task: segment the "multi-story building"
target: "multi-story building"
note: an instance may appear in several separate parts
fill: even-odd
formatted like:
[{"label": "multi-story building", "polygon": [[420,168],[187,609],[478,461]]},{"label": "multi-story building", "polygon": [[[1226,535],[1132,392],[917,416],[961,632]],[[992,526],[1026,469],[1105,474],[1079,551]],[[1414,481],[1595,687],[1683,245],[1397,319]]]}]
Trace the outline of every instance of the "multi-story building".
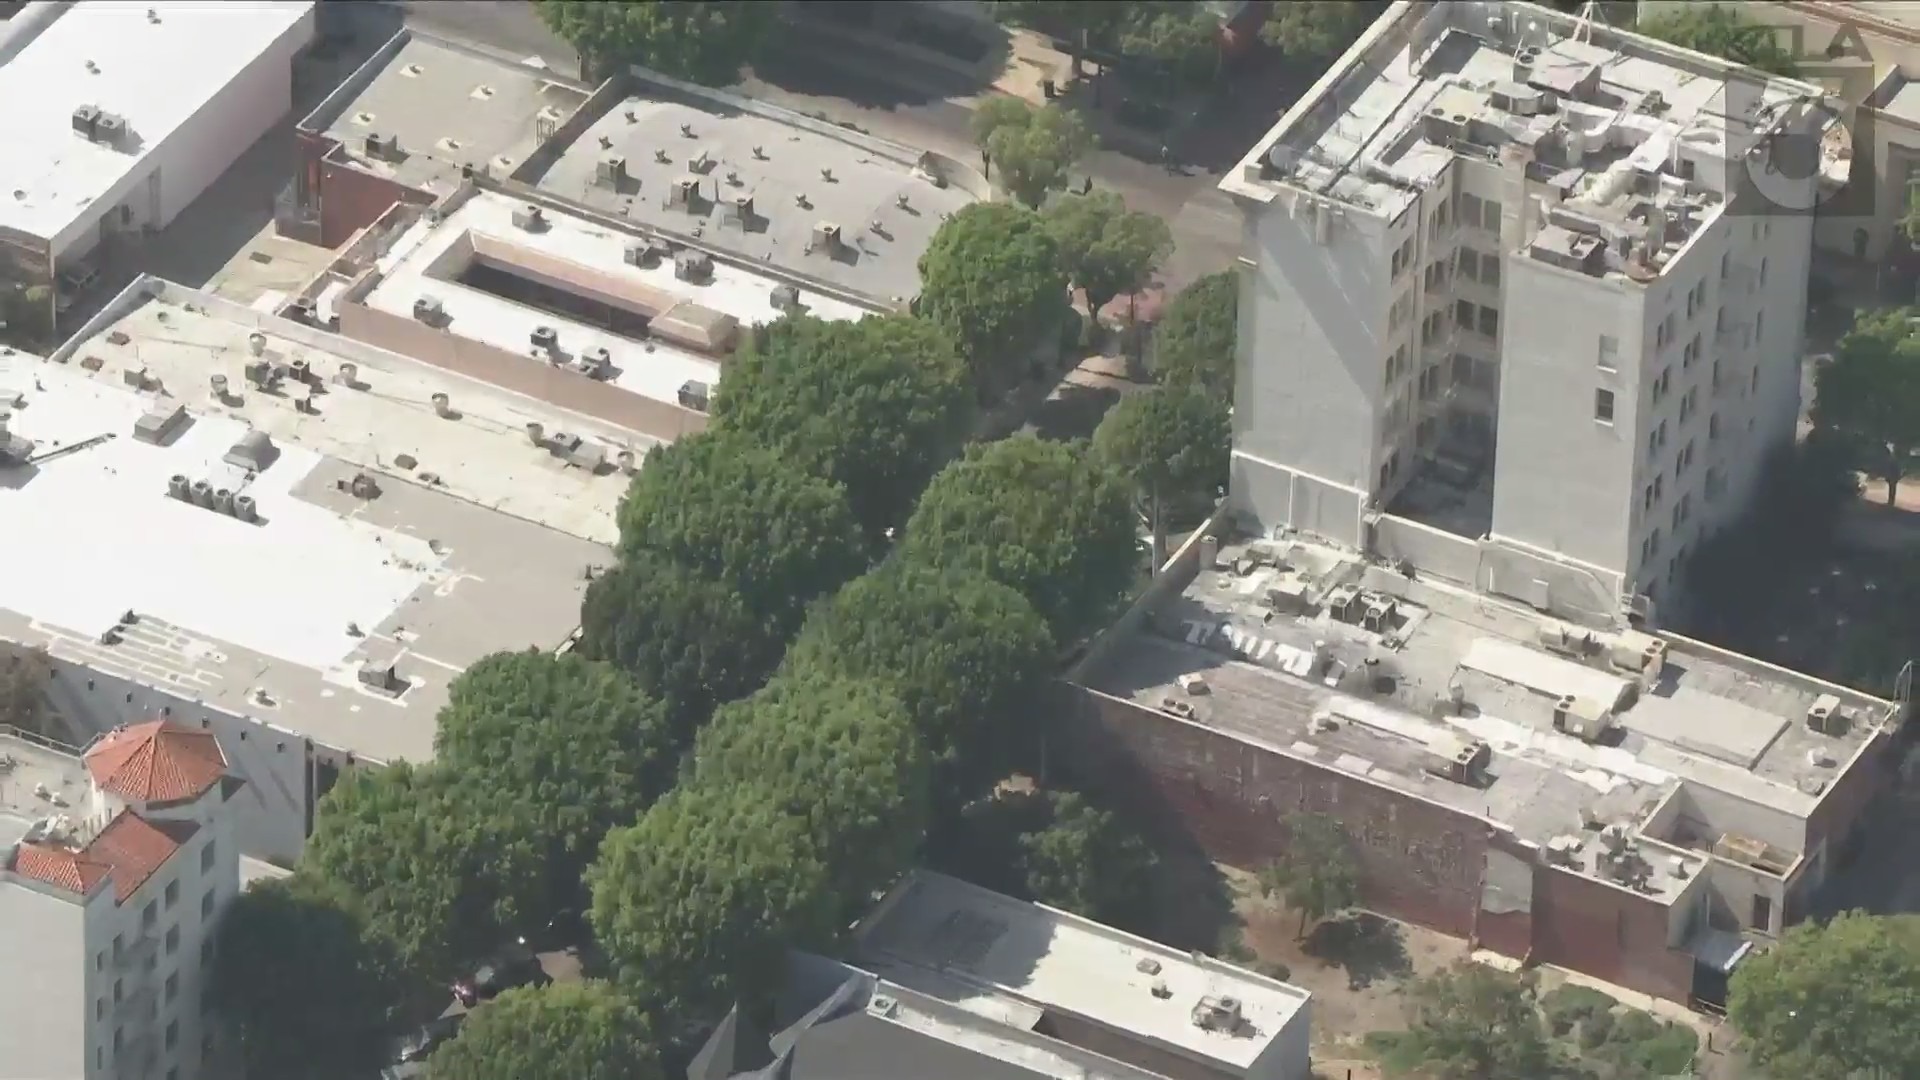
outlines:
[{"label": "multi-story building", "polygon": [[1238,363],[1232,507],[1251,524],[1310,532],[1571,616],[1613,618],[1675,591],[1689,550],[1746,506],[1770,450],[1790,443],[1795,429],[1812,217],[1818,174],[1783,159],[1822,133],[1821,91],[1526,3],[1399,3],[1387,12],[1220,184],[1245,208],[1247,240]]},{"label": "multi-story building", "polygon": [[0,731],[0,966],[10,973],[0,998],[0,1075],[95,1080],[178,1080],[210,1076],[222,1054],[205,993],[217,922],[241,887],[232,797],[240,785],[228,775],[226,760],[213,734],[165,719],[110,731],[80,753],[20,732]]}]

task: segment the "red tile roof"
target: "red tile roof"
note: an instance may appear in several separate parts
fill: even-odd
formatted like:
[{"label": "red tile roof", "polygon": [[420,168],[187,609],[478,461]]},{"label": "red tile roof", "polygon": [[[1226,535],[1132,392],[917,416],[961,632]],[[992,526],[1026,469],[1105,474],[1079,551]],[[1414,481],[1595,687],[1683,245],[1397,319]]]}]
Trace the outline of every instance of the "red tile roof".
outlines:
[{"label": "red tile roof", "polygon": [[226,772],[226,761],[212,733],[187,728],[165,720],[157,720],[116,730],[96,742],[84,755],[84,761],[95,783],[108,792],[133,802],[173,802],[197,798],[219,782]]},{"label": "red tile roof", "polygon": [[151,822],[130,811],[122,811],[83,848],[43,842],[23,843],[18,847],[13,872],[84,897],[105,879],[111,877],[117,903],[124,903],[173,856],[199,828],[192,822]]}]

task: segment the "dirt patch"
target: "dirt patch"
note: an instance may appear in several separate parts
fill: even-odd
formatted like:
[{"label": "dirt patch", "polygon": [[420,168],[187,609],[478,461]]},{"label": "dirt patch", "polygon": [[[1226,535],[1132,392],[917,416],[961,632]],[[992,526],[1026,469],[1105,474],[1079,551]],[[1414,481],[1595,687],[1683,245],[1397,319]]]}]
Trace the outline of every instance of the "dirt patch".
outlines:
[{"label": "dirt patch", "polygon": [[1314,994],[1312,1046],[1317,1073],[1332,1080],[1345,1080],[1349,1069],[1354,1080],[1374,1080],[1380,1074],[1360,1048],[1360,1040],[1370,1031],[1403,1029],[1405,988],[1411,981],[1465,958],[1465,942],[1366,912],[1351,912],[1309,927],[1305,938],[1296,937],[1300,917],[1277,899],[1263,900],[1250,877],[1229,870],[1227,878],[1242,925],[1239,945],[1252,956],[1254,968],[1279,976],[1279,965],[1286,967],[1285,980]]}]

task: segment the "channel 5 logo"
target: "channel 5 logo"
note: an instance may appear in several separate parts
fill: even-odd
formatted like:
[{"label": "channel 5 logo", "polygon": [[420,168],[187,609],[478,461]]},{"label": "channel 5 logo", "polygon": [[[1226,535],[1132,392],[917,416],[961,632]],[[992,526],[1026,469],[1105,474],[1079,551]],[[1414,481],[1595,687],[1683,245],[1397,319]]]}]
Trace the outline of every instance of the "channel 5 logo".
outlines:
[{"label": "channel 5 logo", "polygon": [[[1767,27],[1794,63],[1794,78],[1823,92],[1789,93],[1763,73],[1742,69],[1728,80],[1724,115],[1728,117],[1728,178],[1738,185],[1732,212],[1772,216],[1819,213],[1843,216],[1872,216],[1876,183],[1841,183],[1847,175],[1874,177],[1873,110],[1861,107],[1875,89],[1875,64],[1863,28],[1855,22],[1837,17],[1823,20],[1817,31],[1796,25]],[[1807,48],[1807,39],[1830,28],[1833,33],[1822,48]]]}]

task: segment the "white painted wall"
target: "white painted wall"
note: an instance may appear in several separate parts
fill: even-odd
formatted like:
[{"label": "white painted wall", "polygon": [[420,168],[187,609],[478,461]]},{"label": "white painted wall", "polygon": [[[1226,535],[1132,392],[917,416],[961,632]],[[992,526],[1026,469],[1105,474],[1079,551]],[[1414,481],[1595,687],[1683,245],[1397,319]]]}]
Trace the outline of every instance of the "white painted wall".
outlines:
[{"label": "white painted wall", "polygon": [[92,1077],[88,1004],[94,979],[86,958],[85,910],[75,903],[33,883],[0,880],[0,971],[6,974],[0,981],[0,1076]]},{"label": "white painted wall", "polygon": [[1310,1063],[1311,1015],[1312,1001],[1302,1003],[1246,1072],[1249,1080],[1308,1080],[1312,1075]]}]

